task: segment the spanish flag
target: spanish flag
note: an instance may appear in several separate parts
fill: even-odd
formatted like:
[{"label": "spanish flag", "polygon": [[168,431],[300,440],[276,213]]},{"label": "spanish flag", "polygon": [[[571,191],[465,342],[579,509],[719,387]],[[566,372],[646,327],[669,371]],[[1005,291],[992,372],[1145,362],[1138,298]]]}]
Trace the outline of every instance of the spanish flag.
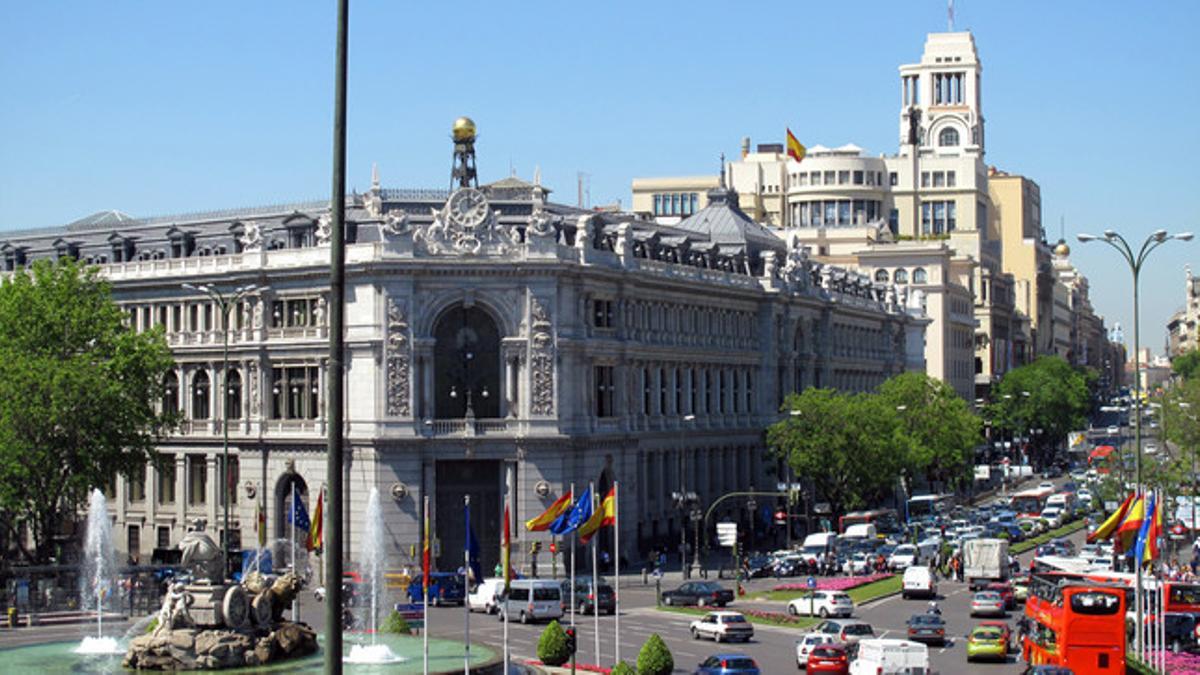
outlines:
[{"label": "spanish flag", "polygon": [[504,585],[504,594],[507,596],[512,577],[511,560],[511,551],[510,514],[508,501],[506,499],[504,511],[504,515],[502,545],[502,561]]},{"label": "spanish flag", "polygon": [[1139,557],[1143,565],[1153,562],[1158,556],[1158,540],[1162,533],[1162,521],[1163,505],[1162,500],[1157,499],[1158,495],[1154,493],[1151,500],[1150,514],[1139,536],[1138,545]]},{"label": "spanish flag", "polygon": [[613,524],[615,520],[615,486],[607,493],[600,506],[584,524],[579,528],[578,533],[582,544],[586,545],[596,532],[602,528]]},{"label": "spanish flag", "polygon": [[571,509],[573,497],[572,493],[569,491],[556,501],[544,512],[540,515],[526,522],[526,528],[530,531],[544,531],[548,529],[552,523],[564,513]]},{"label": "spanish flag", "polygon": [[430,524],[429,513],[429,500],[426,496],[424,500],[423,531],[422,564],[422,577],[423,597],[427,602],[431,570]]},{"label": "spanish flag", "polygon": [[1124,519],[1117,530],[1117,536],[1114,542],[1114,549],[1118,552],[1131,553],[1146,515],[1146,500],[1144,495],[1138,495],[1126,514]]},{"label": "spanish flag", "polygon": [[1087,542],[1090,543],[1097,541],[1109,539],[1117,529],[1123,520],[1131,505],[1134,499],[1134,495],[1132,492],[1121,504],[1118,509],[1095,530],[1091,533],[1087,535]]},{"label": "spanish flag", "polygon": [[801,162],[806,155],[806,148],[798,140],[790,130],[790,128],[786,128],[786,146],[788,156],[797,162]]},{"label": "spanish flag", "polygon": [[256,523],[258,546],[260,550],[266,548],[266,514],[261,501],[256,507],[257,512],[256,519]]},{"label": "spanish flag", "polygon": [[314,510],[306,546],[307,551],[321,551],[323,542],[323,503],[325,496],[325,489],[322,485]]}]

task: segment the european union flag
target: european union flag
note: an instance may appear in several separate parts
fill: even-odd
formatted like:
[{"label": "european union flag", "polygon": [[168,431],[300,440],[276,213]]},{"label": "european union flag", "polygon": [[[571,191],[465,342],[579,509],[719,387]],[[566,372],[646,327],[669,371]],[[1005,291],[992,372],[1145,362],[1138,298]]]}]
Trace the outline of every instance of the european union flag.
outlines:
[{"label": "european union flag", "polygon": [[560,536],[568,534],[578,529],[591,518],[593,511],[591,488],[589,487],[580,496],[578,500],[571,510],[563,514],[552,523],[549,529],[553,533]]},{"label": "european union flag", "polygon": [[299,496],[299,492],[293,489],[292,497],[287,514],[287,523],[295,525],[296,529],[308,532],[311,526],[310,520],[305,507]]},{"label": "european union flag", "polygon": [[466,501],[464,507],[466,531],[466,537],[465,546],[470,569],[474,583],[481,583],[483,580],[482,568],[480,560],[480,546],[471,526],[470,517],[470,508],[469,501]]}]

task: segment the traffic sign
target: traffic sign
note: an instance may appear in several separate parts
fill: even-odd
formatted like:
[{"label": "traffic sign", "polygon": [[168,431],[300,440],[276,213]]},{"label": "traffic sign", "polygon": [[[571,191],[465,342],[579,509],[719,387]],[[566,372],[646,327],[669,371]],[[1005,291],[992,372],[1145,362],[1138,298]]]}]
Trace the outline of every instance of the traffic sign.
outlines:
[{"label": "traffic sign", "polygon": [[806,586],[810,589],[815,589],[817,586],[817,582],[815,578],[809,575],[806,580]]},{"label": "traffic sign", "polygon": [[717,524],[717,530],[719,545],[729,547],[735,546],[737,539],[737,523],[731,522],[721,522]]}]

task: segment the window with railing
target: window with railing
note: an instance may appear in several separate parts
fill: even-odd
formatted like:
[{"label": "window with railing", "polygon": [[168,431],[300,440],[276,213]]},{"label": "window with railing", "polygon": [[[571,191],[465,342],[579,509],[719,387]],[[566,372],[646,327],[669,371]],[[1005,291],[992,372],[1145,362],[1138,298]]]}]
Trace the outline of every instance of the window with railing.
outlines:
[{"label": "window with railing", "polygon": [[146,468],[144,464],[133,470],[128,478],[128,487],[127,494],[129,503],[140,503],[145,501],[146,487]]},{"label": "window with railing", "polygon": [[271,328],[302,328],[318,325],[319,311],[319,297],[298,297],[278,299],[272,302]]},{"label": "window with railing", "polygon": [[188,504],[193,505],[201,505],[206,503],[207,475],[207,458],[202,455],[189,455],[187,459],[188,489]]},{"label": "window with railing", "polygon": [[157,500],[159,504],[173,504],[176,500],[176,465],[174,456],[167,455],[163,459],[156,472],[157,476]]},{"label": "window with railing", "polygon": [[319,407],[319,369],[315,366],[286,366],[272,368],[272,419],[294,420],[299,419],[314,419],[318,417]]},{"label": "window with railing", "polygon": [[614,367],[610,365],[599,365],[594,367],[595,393],[595,416],[601,418],[614,416],[615,412],[613,402],[615,389],[614,382]]}]

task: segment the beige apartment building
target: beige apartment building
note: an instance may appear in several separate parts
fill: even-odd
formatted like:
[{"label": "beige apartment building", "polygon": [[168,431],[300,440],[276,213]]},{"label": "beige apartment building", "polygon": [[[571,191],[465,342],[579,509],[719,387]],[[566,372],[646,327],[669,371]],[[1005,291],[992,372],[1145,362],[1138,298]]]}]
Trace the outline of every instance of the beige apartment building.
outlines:
[{"label": "beige apartment building", "polygon": [[1197,328],[1200,323],[1200,279],[1193,276],[1190,266],[1186,269],[1185,292],[1185,306],[1173,314],[1167,325],[1168,333],[1168,357],[1174,357],[1200,347],[1200,339]]}]

